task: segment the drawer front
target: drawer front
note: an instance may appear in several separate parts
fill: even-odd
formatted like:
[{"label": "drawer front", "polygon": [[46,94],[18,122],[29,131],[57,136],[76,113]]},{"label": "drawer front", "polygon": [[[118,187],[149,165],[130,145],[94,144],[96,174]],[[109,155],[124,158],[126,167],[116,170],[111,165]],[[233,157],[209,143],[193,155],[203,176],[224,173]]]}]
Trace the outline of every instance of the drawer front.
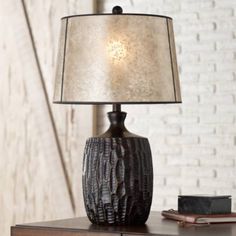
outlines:
[{"label": "drawer front", "polygon": [[119,236],[122,234],[118,234],[99,232],[93,232],[79,231],[81,232],[75,231],[68,231],[49,229],[34,229],[28,228],[12,227],[11,230],[11,236]]}]

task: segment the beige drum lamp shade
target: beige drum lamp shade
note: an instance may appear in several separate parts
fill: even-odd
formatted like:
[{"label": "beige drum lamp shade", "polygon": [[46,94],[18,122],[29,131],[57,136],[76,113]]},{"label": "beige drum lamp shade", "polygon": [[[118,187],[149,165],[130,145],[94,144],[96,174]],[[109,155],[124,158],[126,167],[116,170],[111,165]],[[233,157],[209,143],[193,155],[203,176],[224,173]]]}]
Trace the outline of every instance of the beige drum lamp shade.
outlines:
[{"label": "beige drum lamp shade", "polygon": [[103,104],[120,103],[124,104],[135,103],[177,103],[181,102],[181,98],[178,74],[172,19],[168,17],[155,15],[133,14],[102,14],[100,15],[77,15],[62,18],[62,23],[59,47],[58,62],[54,99],[54,103],[85,104]]}]

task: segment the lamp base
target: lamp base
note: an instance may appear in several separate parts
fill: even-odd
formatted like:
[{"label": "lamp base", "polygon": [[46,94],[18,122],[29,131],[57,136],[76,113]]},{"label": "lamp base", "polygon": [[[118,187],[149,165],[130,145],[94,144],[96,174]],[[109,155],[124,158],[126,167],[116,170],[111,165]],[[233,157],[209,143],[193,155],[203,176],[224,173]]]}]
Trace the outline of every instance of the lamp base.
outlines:
[{"label": "lamp base", "polygon": [[148,218],[152,201],[153,183],[153,173],[151,152],[148,139],[130,133],[124,126],[124,121],[126,113],[118,111],[108,113],[111,124],[109,130],[101,136],[89,138],[86,143],[83,166],[83,191],[85,207],[88,217],[92,223],[99,224],[125,225],[136,224],[144,224]]}]

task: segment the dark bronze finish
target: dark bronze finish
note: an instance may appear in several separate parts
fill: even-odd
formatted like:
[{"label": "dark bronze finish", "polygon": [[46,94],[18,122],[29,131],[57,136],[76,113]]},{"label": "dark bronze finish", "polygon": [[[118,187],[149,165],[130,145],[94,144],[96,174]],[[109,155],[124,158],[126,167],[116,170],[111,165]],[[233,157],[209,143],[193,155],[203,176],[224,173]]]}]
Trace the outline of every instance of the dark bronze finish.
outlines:
[{"label": "dark bronze finish", "polygon": [[116,7],[113,7],[112,12],[114,14],[122,14],[123,12],[123,11],[122,7],[118,6],[114,6]]},{"label": "dark bronze finish", "polygon": [[119,111],[120,113],[121,109],[121,104],[113,104],[113,112],[118,112]]},{"label": "dark bronze finish", "polygon": [[[174,20],[171,17],[162,15],[147,14],[139,13],[122,13],[122,15],[135,16],[142,16],[157,17],[166,18],[172,20]],[[105,16],[109,15],[110,16],[115,15],[117,14],[109,13],[102,13],[100,14],[87,14],[73,15],[65,16],[60,19],[62,19],[75,17],[79,17],[94,16]]]},{"label": "dark bronze finish", "polygon": [[83,167],[83,190],[85,206],[88,217],[92,223],[99,224],[126,225],[133,224],[144,224],[148,217],[152,201],[153,181],[153,173],[151,152],[148,139],[131,133],[127,130],[124,124],[126,113],[121,111],[120,105],[118,104],[113,106],[113,111],[108,113],[110,125],[109,129],[103,134],[97,137],[92,137],[87,140],[84,154]]},{"label": "dark bronze finish", "polygon": [[127,113],[121,111],[121,105],[119,104],[113,104],[113,110],[112,112],[108,112],[108,118],[110,122],[110,126],[106,132],[98,136],[98,137],[103,138],[118,138],[138,137],[142,138],[141,137],[128,131],[124,123]]},{"label": "dark bronze finish", "polygon": [[[82,102],[66,101],[55,101],[52,103],[57,104],[66,104],[70,105],[74,104],[89,105],[93,104],[96,105],[115,104],[113,103],[115,102],[96,102],[92,101]],[[149,101],[145,102],[141,101],[133,102],[129,102],[123,101],[125,102],[121,102],[118,104],[125,104],[129,105],[134,104],[172,104],[183,103],[179,101],[173,101],[157,102]]]}]

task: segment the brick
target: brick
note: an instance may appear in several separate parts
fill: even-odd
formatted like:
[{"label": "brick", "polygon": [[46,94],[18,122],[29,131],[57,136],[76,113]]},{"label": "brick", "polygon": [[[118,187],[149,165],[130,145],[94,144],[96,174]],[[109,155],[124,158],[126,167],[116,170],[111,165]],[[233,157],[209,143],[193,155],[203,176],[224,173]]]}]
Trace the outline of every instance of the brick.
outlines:
[{"label": "brick", "polygon": [[182,93],[182,100],[183,104],[189,104],[193,105],[193,104],[195,105],[199,103],[199,96],[197,95],[190,95],[192,96]]},{"label": "brick", "polygon": [[234,17],[234,19],[229,21],[229,20],[222,19],[221,21],[217,22],[217,30],[219,30],[221,32],[227,32],[235,30],[236,24],[236,20]]},{"label": "brick", "polygon": [[167,155],[170,154],[174,154],[174,155],[182,153],[181,152],[181,148],[176,146],[177,147],[172,147],[170,148],[167,144],[166,146],[162,146],[161,149],[158,150],[158,153],[161,154]]},{"label": "brick", "polygon": [[178,196],[180,191],[179,192],[179,187],[169,186],[171,187],[162,187],[158,192],[158,188],[157,191],[156,196],[160,197],[165,196],[165,197],[168,196],[176,196],[176,197]]},{"label": "brick", "polygon": [[[126,111],[127,110],[121,109],[126,112],[127,112],[127,115],[126,122],[125,122],[128,128],[129,127],[131,129],[137,130],[135,129],[141,130],[145,130],[143,131],[147,130],[150,124],[149,124],[146,122],[145,117],[138,115],[133,114]],[[139,119],[136,119],[136,117],[139,117]]]},{"label": "brick", "polygon": [[216,113],[221,114],[228,115],[228,113],[231,114],[235,114],[235,104],[228,104],[230,105],[226,104],[218,104],[220,105],[216,105]]},{"label": "brick", "polygon": [[199,134],[197,135],[207,134],[211,134],[215,133],[215,126],[213,125],[207,125],[200,124],[196,125],[184,125],[182,128],[182,133],[185,135],[195,135]]},{"label": "brick", "polygon": [[143,7],[147,7],[147,12],[153,13],[156,14],[162,14],[161,9],[157,7],[160,5],[163,5],[164,4],[164,0],[159,0],[155,1],[155,0],[154,1],[152,0],[147,3],[149,4],[144,4],[143,0],[139,0],[136,2],[137,1],[131,0],[128,1],[132,4],[130,5],[135,5],[135,9],[136,7],[136,5],[138,1],[138,5],[139,9],[142,9]]},{"label": "brick", "polygon": [[[165,155],[156,155],[157,152],[154,149],[152,145],[151,146],[151,150],[153,154],[152,157],[153,161],[152,159],[153,163],[153,167],[155,170],[156,172],[156,169],[159,174],[159,169],[160,169],[166,165],[166,159]],[[155,171],[154,174],[156,174]]]},{"label": "brick", "polygon": [[[211,53],[215,51],[215,46],[214,41],[210,41],[212,42],[204,43],[205,42],[198,43],[200,42],[193,44],[183,44],[182,47],[182,53],[185,53],[198,52],[202,51],[210,53],[211,51]],[[207,67],[204,68],[207,69]]]},{"label": "brick", "polygon": [[[188,83],[193,84],[194,82],[194,84],[198,83],[199,77],[199,75],[198,74],[188,73],[184,72],[186,73],[181,72],[180,77],[181,85],[184,84],[190,84]],[[182,85],[181,88],[182,90]]]},{"label": "brick", "polygon": [[197,11],[202,11],[202,9],[212,9],[212,8],[214,5],[214,1],[210,0],[200,0],[196,1],[192,0],[187,0],[189,1],[181,1],[181,8],[183,13],[181,14],[185,14],[185,9],[186,11],[186,12],[195,11],[196,11],[197,8],[199,10]]},{"label": "brick", "polygon": [[226,116],[225,115],[221,113],[222,114],[216,114],[204,116],[201,117],[200,120],[201,123],[210,124],[232,124],[234,121],[234,115],[232,114],[230,114]]},{"label": "brick", "polygon": [[210,19],[218,19],[222,20],[220,19],[230,17],[233,15],[233,10],[232,8],[216,9],[217,8],[209,10],[201,11],[200,10],[199,16],[200,20],[203,19],[203,20]]},{"label": "brick", "polygon": [[217,178],[225,178],[226,181],[231,179],[235,179],[235,168],[231,167],[226,167],[222,168],[220,167],[216,169],[216,174]]},{"label": "brick", "polygon": [[200,143],[204,145],[212,145],[216,146],[221,145],[233,145],[234,143],[234,138],[231,136],[218,136],[212,135],[210,136],[202,136],[200,139]]},{"label": "brick", "polygon": [[100,11],[105,12],[111,12],[111,10],[114,6],[118,5],[122,6],[123,10],[125,10],[131,7],[131,3],[129,1],[125,1],[125,4],[124,1],[120,0],[114,1],[116,0],[110,0],[108,1],[102,1],[102,3],[98,3],[99,9]]},{"label": "brick", "polygon": [[188,186],[192,187],[197,186],[197,179],[193,178],[189,179],[191,178],[186,179],[188,178],[178,177],[167,177],[167,186],[178,186],[176,187],[184,186]]},{"label": "brick", "polygon": [[231,95],[213,95],[215,96],[209,95],[202,95],[201,98],[201,103],[206,104],[233,104],[234,102],[234,97]]},{"label": "brick", "polygon": [[223,1],[215,1],[216,8],[221,8],[225,9],[225,7],[236,7],[236,2],[231,0],[225,0]]},{"label": "brick", "polygon": [[226,83],[225,82],[219,83],[216,84],[216,89],[217,93],[226,93],[233,92],[231,93],[236,94],[236,81],[230,81]]},{"label": "brick", "polygon": [[234,53],[231,51],[226,51],[228,52],[222,51],[215,51],[211,53],[203,52],[202,51],[199,55],[200,58],[200,62],[213,62],[218,63],[224,61],[233,61],[234,59]]},{"label": "brick", "polygon": [[235,69],[235,65],[236,63],[232,61],[232,63],[228,62],[220,63],[216,64],[216,70],[220,72],[223,71],[221,72],[227,71],[225,72],[229,71],[233,71]]},{"label": "brick", "polygon": [[199,61],[199,53],[195,52],[196,53],[191,53],[187,54],[187,53],[179,55],[178,58],[178,63],[182,64],[188,62],[189,64],[192,63],[190,64],[198,63]]},{"label": "brick", "polygon": [[209,95],[209,94],[213,94],[215,89],[215,85],[210,84],[206,85],[200,84],[184,84],[181,88],[182,92],[186,94],[201,94],[201,95],[205,93]]},{"label": "brick", "polygon": [[[189,72],[196,73],[213,72],[215,71],[215,64],[213,63],[207,63],[207,65],[200,62],[199,63],[195,63],[194,65],[189,64],[185,65],[184,64],[181,68],[182,73],[191,73]],[[191,50],[194,48],[189,49]]]},{"label": "brick", "polygon": [[233,181],[228,181],[220,179],[214,178],[200,178],[199,181],[199,187],[211,187],[218,188],[218,189],[220,188],[225,189],[223,188],[228,188],[233,187]]},{"label": "brick", "polygon": [[188,22],[195,22],[199,20],[198,14],[199,15],[197,12],[186,12],[183,14],[179,14],[179,11],[178,13],[174,13],[172,14],[172,18],[175,20],[176,24],[180,24]]},{"label": "brick", "polygon": [[[165,135],[163,134],[164,135],[158,134],[154,135],[154,134],[150,132],[153,132],[149,130],[148,139],[149,137],[150,144],[152,148],[152,150],[155,154],[155,152],[158,153],[159,149],[166,145],[165,142]],[[158,156],[160,156],[160,155],[159,153]],[[164,155],[161,155],[162,156],[164,157]]]},{"label": "brick", "polygon": [[204,24],[200,22],[196,23],[191,23],[191,22],[187,24],[184,24],[182,27],[182,31],[180,31],[184,34],[200,32],[204,32],[213,31],[215,30],[215,24],[212,22],[209,21],[205,23]]},{"label": "brick", "polygon": [[181,194],[184,195],[190,195],[201,194],[205,195],[208,194],[208,195],[210,194],[215,195],[216,193],[216,192],[215,188],[209,187],[187,187],[183,186],[181,189]]},{"label": "brick", "polygon": [[196,136],[190,135],[187,135],[183,136],[167,136],[166,139],[166,143],[170,145],[177,145],[175,144],[179,145],[183,145],[196,144],[200,141],[199,140],[198,136],[194,135]]},{"label": "brick", "polygon": [[156,200],[152,202],[152,204],[151,209],[154,210],[163,210],[163,206],[165,203],[165,197],[163,196],[161,197],[156,194],[156,192],[154,192],[153,195],[153,199],[154,199]]},{"label": "brick", "polygon": [[166,182],[164,176],[160,177],[162,176],[159,176],[155,178],[154,181],[154,185],[160,187],[158,186],[162,186],[166,185]]},{"label": "brick", "polygon": [[177,209],[178,201],[178,196],[171,197],[169,196],[167,197],[166,198],[166,202],[165,206],[166,204],[166,209]]},{"label": "brick", "polygon": [[163,12],[163,14],[167,15],[171,15],[175,13],[180,12],[181,7],[180,4],[176,4],[171,0],[167,1],[169,0],[165,0],[166,3],[168,1],[169,3],[168,4],[164,4],[161,11]]},{"label": "brick", "polygon": [[233,196],[232,199],[233,200],[232,205],[233,205],[232,208],[233,213],[236,209],[235,207],[234,209],[234,205],[235,197],[234,199],[235,194],[234,196],[235,193],[233,188],[235,187],[233,185],[232,187],[226,188],[220,188],[216,189],[216,195],[229,195]]},{"label": "brick", "polygon": [[[125,111],[130,114],[131,113],[135,115],[139,115],[143,113],[147,113],[149,108],[149,107],[142,105],[144,104],[138,105],[135,104],[131,106],[129,105],[124,105],[123,104],[122,109]],[[109,106],[108,111],[111,111],[111,106]]]},{"label": "brick", "polygon": [[192,145],[193,146],[186,146],[182,147],[182,149],[183,155],[188,156],[197,156],[201,157],[203,156],[214,155],[215,151],[214,147],[205,146],[201,145],[196,146]]},{"label": "brick", "polygon": [[164,120],[166,124],[193,124],[198,123],[199,119],[197,116],[184,116],[178,115],[180,116],[166,116],[165,115]]},{"label": "brick", "polygon": [[[231,40],[233,40],[233,36],[232,32],[228,31],[230,32],[225,32],[223,33],[219,31],[215,31],[203,32],[200,31],[198,34],[198,38],[200,42],[208,43],[213,41],[212,40],[215,42],[223,42],[223,40],[233,41]],[[201,52],[201,54],[203,53],[205,52]],[[223,53],[222,51],[221,53]]]},{"label": "brick", "polygon": [[214,82],[222,81],[226,82],[234,80],[234,75],[232,71],[227,71],[229,72],[214,72],[204,73],[200,74],[199,81],[199,82],[203,83]]},{"label": "brick", "polygon": [[215,105],[211,104],[212,105],[205,105],[201,104],[203,105],[191,106],[182,106],[183,115],[188,114],[195,114],[202,115],[213,114],[215,111]]},{"label": "brick", "polygon": [[222,124],[224,125],[218,125],[216,128],[216,134],[219,135],[229,135],[233,136],[231,135],[236,135],[236,125],[228,126],[230,125],[226,125]]},{"label": "brick", "polygon": [[[175,125],[176,126],[171,125],[173,126],[157,125],[159,126],[156,126],[155,130],[150,130],[149,135],[150,138],[154,138],[158,135],[179,135],[181,133],[181,129],[180,127]],[[154,124],[152,123],[153,126],[156,122]]]},{"label": "brick", "polygon": [[223,156],[230,156],[235,158],[236,150],[236,146],[226,145],[222,145],[216,148],[216,150],[217,154]]},{"label": "brick", "polygon": [[155,171],[155,168],[154,171],[155,179],[158,178],[160,177],[158,176],[165,176],[163,177],[170,176],[180,176],[181,171],[175,167],[171,166],[167,166],[166,168],[160,168]]},{"label": "brick", "polygon": [[175,37],[175,42],[180,45],[187,43],[193,42],[197,42],[198,36],[197,38],[198,34],[196,33],[194,33],[189,35],[177,34]]},{"label": "brick", "polygon": [[215,173],[214,169],[213,169],[209,167],[182,167],[181,174],[181,176],[186,177],[195,177],[193,178],[200,177],[215,177]]},{"label": "brick", "polygon": [[179,114],[180,110],[180,106],[179,106],[175,104],[171,104],[169,105],[165,105],[161,106],[153,105],[149,106],[149,113],[151,116],[151,120],[152,118],[156,120],[156,116],[162,115],[166,115]]},{"label": "brick", "polygon": [[224,156],[220,157],[215,157],[217,156],[212,157],[208,157],[210,156],[206,157],[200,158],[200,166],[217,167],[222,167],[222,168],[226,167],[230,167],[234,165],[234,159],[232,158],[228,158]]},{"label": "brick", "polygon": [[171,155],[167,156],[167,164],[170,166],[178,166],[176,167],[185,166],[199,166],[199,160],[197,158],[187,155],[181,155],[183,156],[177,155]]},{"label": "brick", "polygon": [[176,45],[176,55],[180,55],[182,53],[182,49],[181,45],[177,44]]}]

